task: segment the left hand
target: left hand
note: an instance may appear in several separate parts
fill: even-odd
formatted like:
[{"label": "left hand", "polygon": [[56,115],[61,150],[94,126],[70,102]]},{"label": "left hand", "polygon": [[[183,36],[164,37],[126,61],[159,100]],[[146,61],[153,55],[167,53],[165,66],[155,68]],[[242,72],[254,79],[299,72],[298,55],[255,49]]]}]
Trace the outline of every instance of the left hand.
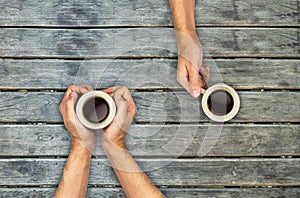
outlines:
[{"label": "left hand", "polygon": [[87,129],[87,128],[82,125],[80,121],[79,121],[74,108],[77,101],[79,95],[84,94],[90,91],[92,91],[92,87],[87,85],[83,85],[79,86],[71,85],[67,90],[61,103],[59,108],[64,121],[64,123],[70,134],[72,138],[72,145],[75,146],[79,146],[84,149],[88,149],[89,152],[92,153],[96,144],[96,134],[94,130]]}]

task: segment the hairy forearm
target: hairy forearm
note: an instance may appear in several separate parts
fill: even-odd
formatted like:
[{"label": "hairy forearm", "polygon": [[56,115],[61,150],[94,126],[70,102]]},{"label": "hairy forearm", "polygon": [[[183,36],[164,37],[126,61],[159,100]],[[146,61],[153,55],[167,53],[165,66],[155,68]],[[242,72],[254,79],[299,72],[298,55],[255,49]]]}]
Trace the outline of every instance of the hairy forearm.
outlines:
[{"label": "hairy forearm", "polygon": [[195,0],[169,0],[172,12],[174,26],[175,30],[186,33],[187,34],[195,34],[196,32],[194,14]]},{"label": "hairy forearm", "polygon": [[104,149],[109,160],[117,176],[119,181],[123,188],[127,197],[165,197],[141,169],[129,153],[125,148],[117,147],[114,145],[105,145]]},{"label": "hairy forearm", "polygon": [[88,180],[90,165],[91,157],[91,153],[83,146],[79,144],[73,142],[72,147],[69,156],[65,165],[62,177],[59,185],[54,196],[55,197],[59,198],[64,197],[71,197],[78,198],[85,197],[87,188]]}]

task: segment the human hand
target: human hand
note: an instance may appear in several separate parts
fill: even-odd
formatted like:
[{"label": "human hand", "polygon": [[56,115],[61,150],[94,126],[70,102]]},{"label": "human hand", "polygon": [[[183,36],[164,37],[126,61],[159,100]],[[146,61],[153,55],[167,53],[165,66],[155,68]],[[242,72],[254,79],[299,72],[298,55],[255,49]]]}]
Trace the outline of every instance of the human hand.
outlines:
[{"label": "human hand", "polygon": [[201,93],[201,89],[206,87],[210,77],[209,66],[202,64],[203,56],[203,50],[196,33],[187,34],[182,32],[176,31],[177,42],[178,46],[178,57],[177,76],[177,80],[193,97],[198,98]]},{"label": "human hand", "polygon": [[96,144],[96,134],[94,130],[87,129],[87,128],[82,125],[77,116],[75,112],[75,108],[74,108],[77,101],[79,95],[84,94],[90,91],[92,91],[92,87],[87,85],[78,86],[72,85],[67,89],[67,90],[61,103],[59,109],[63,118],[65,126],[68,130],[71,136],[72,140],[72,145],[77,147],[80,146],[81,148],[88,149],[88,150],[91,154]]},{"label": "human hand", "polygon": [[117,112],[115,117],[113,121],[109,126],[104,129],[103,130],[101,139],[102,143],[102,146],[106,146],[107,144],[126,149],[125,139],[126,133],[126,132],[129,128],[136,114],[137,110],[133,99],[127,87],[121,86],[115,86],[117,87],[113,87],[103,90],[103,91],[107,93],[114,98],[117,108]]}]

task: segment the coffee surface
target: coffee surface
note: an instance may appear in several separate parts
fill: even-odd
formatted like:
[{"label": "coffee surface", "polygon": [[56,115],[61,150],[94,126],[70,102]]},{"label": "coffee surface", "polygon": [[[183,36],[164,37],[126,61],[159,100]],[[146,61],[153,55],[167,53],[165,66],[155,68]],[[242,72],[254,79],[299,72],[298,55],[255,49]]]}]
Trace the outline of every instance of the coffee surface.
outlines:
[{"label": "coffee surface", "polygon": [[84,105],[83,110],[83,114],[85,118],[91,122],[95,123],[99,123],[105,120],[108,115],[109,111],[108,105],[106,101],[103,99],[98,97],[88,100]]},{"label": "coffee surface", "polygon": [[214,114],[219,116],[223,116],[227,114],[232,110],[233,106],[233,99],[231,95],[227,91],[223,90],[217,90],[213,92],[212,92],[208,98],[207,104],[210,111]]}]

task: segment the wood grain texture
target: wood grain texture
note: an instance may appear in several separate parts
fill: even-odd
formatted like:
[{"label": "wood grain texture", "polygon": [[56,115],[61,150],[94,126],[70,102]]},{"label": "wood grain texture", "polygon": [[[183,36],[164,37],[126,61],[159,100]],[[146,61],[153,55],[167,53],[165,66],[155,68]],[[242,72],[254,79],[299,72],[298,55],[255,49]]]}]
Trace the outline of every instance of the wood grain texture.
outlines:
[{"label": "wood grain texture", "polygon": [[[300,156],[300,125],[260,125],[248,124],[230,125],[226,124],[221,129],[220,136],[213,136],[215,143],[206,156],[216,157],[229,156],[259,157],[264,156]],[[135,156],[169,156],[176,157],[180,156],[189,157],[199,156],[200,146],[205,144],[203,139],[212,133],[209,127],[216,127],[216,125],[204,124],[199,125],[132,125],[130,129],[127,133],[127,147],[131,154]],[[9,156],[16,156],[20,157],[25,156],[68,156],[70,145],[70,138],[69,134],[63,125],[0,125],[0,156],[4,157]],[[97,148],[94,154],[98,156],[104,156],[103,151],[97,149],[101,147],[97,144]],[[168,144],[172,144],[172,149],[167,152],[161,148]],[[189,134],[189,136],[179,137],[181,133]],[[206,143],[209,140],[205,139]]]},{"label": "wood grain texture", "polygon": [[[233,197],[271,197],[294,198],[298,198],[300,194],[300,188],[244,188],[233,188],[227,189],[221,188],[217,189],[211,188],[159,188],[167,197],[176,197],[180,198],[185,197],[185,198],[204,197],[224,198]],[[27,196],[30,197],[37,197],[44,198],[49,197],[53,195],[56,189],[54,188],[0,188],[0,192],[4,197],[9,198],[22,198]],[[87,193],[87,197],[96,197],[100,198],[115,197],[126,197],[122,189],[117,187],[107,188],[101,188],[89,187]]]},{"label": "wood grain texture", "polygon": [[[45,0],[37,2],[32,0],[26,1],[15,1],[5,0],[0,2],[0,26],[76,26],[91,26],[95,27],[110,26],[172,26],[171,12],[167,1],[154,0],[150,1],[137,0],[133,1],[128,0],[118,1],[102,1],[94,0],[75,2],[63,1],[55,0],[50,2]],[[261,1],[257,0],[241,1],[236,0],[230,1],[226,1],[218,0],[214,1],[206,0],[196,1],[195,16],[197,25],[204,25],[208,24],[215,25],[284,25],[299,25],[299,0],[269,0]]]},{"label": "wood grain texture", "polygon": [[[1,57],[19,57],[34,58],[43,57],[61,58],[122,57],[177,57],[177,50],[174,32],[172,28],[136,28],[92,29],[36,29],[14,28],[4,28],[0,30],[0,45]],[[218,57],[299,57],[299,36],[300,30],[295,28],[200,28],[198,30],[201,42],[206,52],[209,56]]]},{"label": "wood grain texture", "polygon": [[[50,197],[59,181],[70,147],[70,137],[63,125],[58,107],[67,86],[71,84],[91,84],[97,89],[118,85],[125,85],[130,87],[138,108],[138,113],[131,128],[128,132],[127,146],[144,170],[159,168],[147,173],[154,184],[159,186],[168,197],[300,197],[300,112],[300,72],[299,68],[300,36],[300,0],[234,0],[230,1],[214,0],[196,0],[195,17],[199,35],[206,57],[218,58],[205,61],[212,66],[212,83],[224,82],[238,89],[242,104],[239,114],[231,122],[224,125],[219,137],[203,159],[199,152],[200,148],[207,148],[205,143],[210,144],[213,139],[208,131],[220,125],[211,125],[199,106],[201,98],[197,100],[188,95],[176,81],[177,49],[170,8],[167,1],[154,0],[150,1],[137,0],[111,1],[86,0],[73,2],[58,0],[20,1],[2,0],[0,6],[0,78],[0,197]],[[124,197],[123,191],[102,151],[97,150],[92,161],[88,197]],[[245,91],[245,89],[271,89],[265,92]],[[255,58],[274,58],[272,60]],[[93,61],[88,58],[99,58]],[[290,91],[279,91],[285,89]]]},{"label": "wood grain texture", "polygon": [[[176,81],[176,74],[177,60],[165,59],[160,60],[156,59],[150,60],[131,60],[109,59],[87,60],[81,61],[48,59],[42,60],[22,60],[0,59],[0,89],[65,89],[71,84],[90,84],[97,88],[103,88],[121,84],[132,89],[162,89],[166,88],[175,89],[183,88]],[[211,69],[211,80],[210,84],[214,84],[217,82],[223,82],[236,88],[249,89],[300,89],[300,73],[298,60],[254,59],[215,59],[217,60],[206,59],[205,63],[209,64]]]},{"label": "wood grain texture", "polygon": [[[135,122],[158,122],[162,123],[175,122],[179,123],[190,122],[208,121],[208,119],[204,114],[200,105],[201,98],[196,100],[186,92],[132,92],[133,97],[137,106],[138,110],[137,114],[135,118]],[[236,117],[231,121],[235,122],[299,122],[300,116],[300,92],[255,92],[241,91],[239,93],[241,101],[241,107],[239,112]],[[0,92],[0,122],[47,122],[52,123],[63,122],[58,108],[64,93],[56,92]]]},{"label": "wood grain texture", "polygon": [[[155,185],[172,186],[211,186],[266,186],[299,186],[300,182],[300,159],[293,159],[170,159],[142,159],[137,161],[144,170],[146,167],[159,168],[147,173],[149,177]],[[20,185],[24,186],[33,185],[53,185],[58,183],[61,176],[66,159],[0,159],[0,185]],[[120,185],[112,169],[108,164],[107,159],[92,159],[89,180],[89,184],[94,185]]]}]

